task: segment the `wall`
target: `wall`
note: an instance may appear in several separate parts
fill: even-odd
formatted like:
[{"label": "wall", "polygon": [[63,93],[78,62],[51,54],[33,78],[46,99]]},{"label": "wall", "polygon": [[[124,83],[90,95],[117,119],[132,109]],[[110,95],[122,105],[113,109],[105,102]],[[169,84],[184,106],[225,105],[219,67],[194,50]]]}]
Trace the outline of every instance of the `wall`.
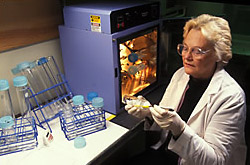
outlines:
[{"label": "wall", "polygon": [[63,23],[62,9],[61,11],[62,5],[60,4],[60,0],[25,0],[20,1],[14,0],[0,0],[0,25],[1,23],[0,30],[0,51],[4,51],[24,46],[29,45],[43,41],[46,41],[52,39],[58,38],[58,25]]},{"label": "wall", "polygon": [[63,71],[63,65],[61,53],[60,43],[59,39],[54,39],[44,42],[43,42],[25,47],[0,53],[0,79],[7,79],[9,82],[10,86],[10,90],[11,96],[15,111],[15,114],[18,114],[19,110],[18,109],[16,96],[15,91],[12,80],[14,76],[11,71],[11,69],[15,67],[18,63],[25,61],[31,61],[41,58],[39,57],[50,56],[54,56],[55,59],[58,64],[61,71]]}]

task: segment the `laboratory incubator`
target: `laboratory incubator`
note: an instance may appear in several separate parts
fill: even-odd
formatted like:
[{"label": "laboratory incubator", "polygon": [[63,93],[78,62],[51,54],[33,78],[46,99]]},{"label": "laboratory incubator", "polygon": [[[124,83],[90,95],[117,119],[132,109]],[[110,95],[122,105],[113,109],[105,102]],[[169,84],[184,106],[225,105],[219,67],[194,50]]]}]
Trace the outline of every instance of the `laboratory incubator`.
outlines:
[{"label": "laboratory incubator", "polygon": [[122,99],[124,95],[137,95],[149,92],[157,84],[158,78],[159,35],[160,31],[159,10],[159,2],[131,2],[127,1],[121,2],[117,1],[113,2],[82,3],[64,7],[64,25],[59,26],[60,41],[62,50],[62,54],[66,78],[74,94],[85,94],[91,91],[96,91],[105,101],[104,109],[109,112],[115,114],[119,113],[124,106]]}]

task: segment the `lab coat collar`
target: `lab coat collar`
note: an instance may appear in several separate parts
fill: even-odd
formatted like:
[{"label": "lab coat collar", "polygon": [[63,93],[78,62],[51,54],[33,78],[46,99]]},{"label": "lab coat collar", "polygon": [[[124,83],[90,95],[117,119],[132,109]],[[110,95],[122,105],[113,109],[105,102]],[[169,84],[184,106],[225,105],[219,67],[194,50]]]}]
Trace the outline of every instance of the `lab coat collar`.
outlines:
[{"label": "lab coat collar", "polygon": [[[176,97],[172,97],[171,96],[170,103],[171,104],[176,104],[171,107],[176,107],[176,110],[182,98],[182,96],[186,88],[189,81],[190,77],[188,74],[184,73],[186,75],[180,80],[182,81],[178,81],[178,87],[181,87],[177,89],[176,93]],[[177,102],[176,99],[176,98],[179,98]],[[171,100],[171,99],[174,99],[175,100]]]},{"label": "lab coat collar", "polygon": [[215,72],[208,86],[198,103],[192,113],[187,123],[189,124],[195,119],[195,115],[196,116],[202,111],[209,101],[212,95],[218,92],[221,86],[223,79],[224,78],[220,78],[223,76],[223,72],[225,72],[223,68],[219,67],[217,67]]}]

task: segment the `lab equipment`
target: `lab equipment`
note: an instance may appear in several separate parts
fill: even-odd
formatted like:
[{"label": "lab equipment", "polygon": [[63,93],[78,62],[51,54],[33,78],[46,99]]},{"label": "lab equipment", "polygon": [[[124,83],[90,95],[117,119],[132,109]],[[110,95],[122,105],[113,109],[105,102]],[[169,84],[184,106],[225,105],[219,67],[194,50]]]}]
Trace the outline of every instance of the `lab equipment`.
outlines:
[{"label": "lab equipment", "polygon": [[[152,106],[147,99],[140,95],[138,97],[129,95],[125,95],[123,98],[123,103],[126,104],[131,105],[138,108],[147,109],[151,107],[152,107]],[[165,110],[174,111],[173,109],[161,106],[159,107]]]},{"label": "lab equipment", "polygon": [[47,91],[44,89],[47,89],[46,83],[46,79],[43,78],[37,69],[36,64],[35,62],[22,62],[17,65],[17,67],[20,73],[27,78],[30,86],[33,99],[30,99],[30,103],[32,103],[32,107],[35,109],[37,109],[43,111],[42,114],[39,114],[38,117],[41,120],[43,120],[43,118],[50,119],[54,117],[57,109],[52,105],[48,104],[50,102],[49,100],[51,97]]},{"label": "lab equipment", "polygon": [[15,133],[15,127],[14,129],[15,121],[11,116],[5,116],[0,118],[0,128],[2,128],[2,134],[4,138],[5,139],[1,139],[1,143],[6,145],[9,151],[10,150],[16,150],[16,145],[14,144],[13,146],[13,143],[16,143],[17,139],[17,137]]},{"label": "lab equipment", "polygon": [[64,108],[63,109],[62,113],[64,120],[64,124],[66,125],[66,129],[69,131],[71,130],[75,130],[76,128],[75,122],[73,109],[71,105],[69,104],[65,104]]},{"label": "lab equipment", "polygon": [[[26,76],[30,85],[30,87],[34,93],[37,93],[45,89],[46,88],[45,85],[44,80],[40,75],[35,68],[36,66],[37,65],[33,62],[29,62],[26,61],[19,63],[16,68],[19,70],[20,75]],[[36,98],[36,99],[40,105],[45,104],[49,101],[47,101],[48,96],[43,93],[41,95],[37,95]]]},{"label": "lab equipment", "polygon": [[74,147],[79,149],[85,147],[86,145],[86,141],[84,137],[82,136],[78,136],[80,137],[76,137],[74,140]]},{"label": "lab equipment", "polygon": [[101,121],[101,117],[100,114],[102,113],[104,104],[104,99],[101,97],[96,97],[92,99],[92,106],[94,107],[95,111],[94,110],[95,116],[95,118],[96,122],[100,122]]},{"label": "lab equipment", "polygon": [[9,84],[7,80],[3,79],[1,80],[0,81],[0,103],[1,101],[0,108],[0,127],[2,130],[2,136],[6,138],[2,139],[1,139],[0,143],[4,144],[5,143],[11,150],[16,148],[13,146],[12,146],[13,148],[10,147],[11,144],[16,142],[17,138],[16,139],[14,124],[15,126],[15,117],[13,109],[10,95],[9,90]]},{"label": "lab equipment", "polygon": [[88,92],[87,97],[89,103],[92,103],[92,99],[96,97],[98,97],[98,93],[93,91],[92,92]]},{"label": "lab equipment", "polygon": [[134,107],[143,108],[147,108],[151,107],[151,104],[142,96],[141,95],[137,97],[136,96],[126,95],[123,97],[123,101],[121,101],[125,104],[133,105]]},{"label": "lab equipment", "polygon": [[[6,119],[1,118],[0,124],[2,128],[0,130],[0,156],[17,152],[19,152],[33,149],[38,145],[38,141],[37,139],[38,133],[34,119],[35,118],[32,118],[31,122],[28,120],[24,118],[18,118],[14,121],[10,116],[4,116],[8,118],[4,118]],[[8,128],[12,128],[7,133],[3,132]]]},{"label": "lab equipment", "polygon": [[71,99],[73,95],[68,85],[68,83],[65,79],[63,75],[60,71],[52,55],[47,57],[43,57],[33,61],[34,62],[22,62],[18,64],[13,70],[12,68],[12,73],[16,75],[17,74],[24,76],[28,79],[29,85],[29,102],[31,105],[31,109],[33,113],[36,123],[40,126],[45,129],[49,128],[50,132],[52,132],[49,122],[58,117],[60,112],[64,109],[68,109],[67,104],[70,104],[69,100]]},{"label": "lab equipment", "polygon": [[0,82],[0,103],[1,101],[0,108],[0,118],[6,116],[11,116],[14,120],[15,118],[15,117],[12,105],[9,89],[9,85],[8,80],[4,79],[1,79]]},{"label": "lab equipment", "polygon": [[18,77],[13,78],[13,85],[15,86],[16,90],[17,97],[19,106],[18,106],[21,113],[21,116],[24,118],[31,119],[32,115],[31,113],[31,109],[29,101],[29,91],[27,78],[24,76],[16,76]]},{"label": "lab equipment", "polygon": [[74,115],[74,120],[73,122],[75,127],[73,128],[69,127],[69,123],[67,123],[63,114],[64,113],[60,113],[60,120],[61,128],[65,135],[65,136],[68,140],[72,140],[79,136],[83,136],[100,131],[101,130],[106,129],[105,111],[102,109],[98,109],[98,111],[94,108],[95,102],[92,106],[94,99],[98,97],[96,97],[92,99],[92,104],[84,102],[84,96],[82,95],[77,95],[72,98],[73,109]]},{"label": "lab equipment", "polygon": [[84,110],[84,105],[86,105],[85,102],[84,96],[82,95],[77,95],[72,98],[74,106],[74,112],[75,112],[79,111]]},{"label": "lab equipment", "polygon": [[[62,77],[62,75],[52,55],[47,57],[43,57],[38,60],[37,61],[37,65],[39,72],[46,81],[47,85],[46,84],[47,88],[51,87],[55,85],[63,82]],[[50,90],[48,90],[50,94],[53,98],[52,99],[62,96],[67,93],[66,88],[64,84],[60,84],[60,85]]]},{"label": "lab equipment", "polygon": [[[87,103],[85,103],[85,100],[83,95],[77,95],[72,98],[74,106],[74,112],[76,113],[82,111],[86,110],[85,109],[85,105],[86,107]],[[91,92],[89,96],[88,94],[88,100],[90,100],[89,104],[88,105],[88,106],[92,106],[92,99],[96,97],[97,93],[96,94],[95,92],[91,94]],[[84,118],[88,116],[93,116],[96,114],[91,111],[90,111],[86,113],[83,113],[83,116]]]},{"label": "lab equipment", "polygon": [[96,97],[92,99],[92,105],[97,113],[99,113],[103,111],[104,101],[102,97]]},{"label": "lab equipment", "polygon": [[[21,117],[16,119],[13,111],[10,96],[8,89],[9,89],[8,81],[6,80],[0,80],[0,96],[1,102],[0,117],[0,156],[21,151],[33,149],[38,145],[37,138],[37,131],[35,123],[33,118],[25,118]],[[19,86],[18,88],[22,86],[21,83],[25,87],[21,89],[26,89],[25,86],[26,83],[25,80],[21,78],[22,79],[18,81],[14,81],[14,86]],[[27,107],[23,106],[24,107],[25,107],[23,112],[26,112],[26,117],[29,109]],[[17,96],[19,97],[20,96],[21,98],[21,94]],[[25,103],[21,104],[24,105]]]},{"label": "lab equipment", "polygon": [[88,2],[64,7],[64,25],[59,26],[60,39],[62,51],[62,55],[65,69],[65,74],[73,93],[84,94],[90,91],[98,91],[98,94],[104,98],[105,102],[105,110],[113,114],[119,113],[124,106],[121,102],[124,95],[128,95],[143,94],[151,91],[157,84],[158,80],[159,34],[160,29],[159,12],[159,2],[125,2],[113,1],[111,2],[100,2],[96,3]]}]

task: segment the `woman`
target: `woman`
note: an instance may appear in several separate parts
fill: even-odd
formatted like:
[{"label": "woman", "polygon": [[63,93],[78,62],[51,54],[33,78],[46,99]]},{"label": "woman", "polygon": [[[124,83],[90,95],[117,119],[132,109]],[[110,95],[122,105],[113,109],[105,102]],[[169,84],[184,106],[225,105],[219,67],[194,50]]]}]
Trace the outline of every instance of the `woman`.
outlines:
[{"label": "woman", "polygon": [[[230,29],[228,23],[225,19],[204,14],[188,21],[184,26],[183,43],[177,46],[177,51],[182,57],[183,63],[183,67],[176,71],[171,80],[159,105],[155,105],[147,110],[143,110],[132,105],[126,105],[125,108],[128,113],[140,118],[148,117],[155,122],[150,129],[156,129],[157,126],[161,128],[162,132],[167,135],[169,130],[172,135],[171,139],[167,147],[179,156],[179,164],[198,165],[216,165],[218,164],[241,165],[245,164],[246,154],[246,149],[244,135],[244,128],[246,111],[245,98],[244,92],[237,83],[223,68],[229,61],[232,57],[231,46],[231,38]],[[174,111],[167,110],[172,108]],[[162,136],[162,140],[166,136]]]}]

